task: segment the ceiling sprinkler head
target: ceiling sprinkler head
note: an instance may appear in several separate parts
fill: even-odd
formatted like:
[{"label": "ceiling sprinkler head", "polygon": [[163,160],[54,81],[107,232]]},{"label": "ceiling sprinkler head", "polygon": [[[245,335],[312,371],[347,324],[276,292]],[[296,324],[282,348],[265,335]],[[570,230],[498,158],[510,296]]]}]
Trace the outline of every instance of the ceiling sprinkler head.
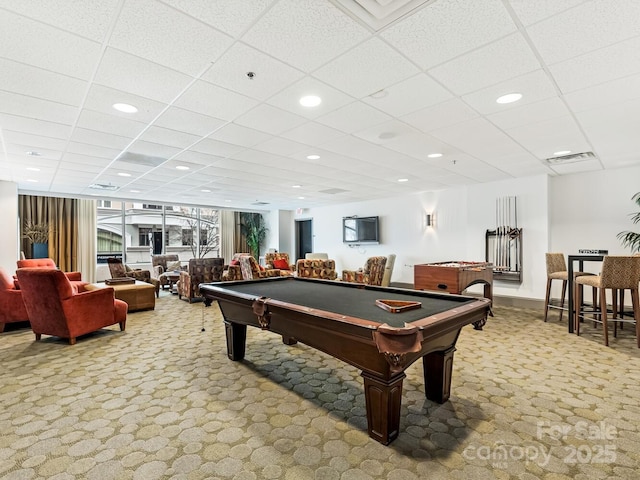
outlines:
[{"label": "ceiling sprinkler head", "polygon": [[255,78],[256,74],[254,72],[250,71],[246,73],[247,78],[251,80],[254,78]]}]

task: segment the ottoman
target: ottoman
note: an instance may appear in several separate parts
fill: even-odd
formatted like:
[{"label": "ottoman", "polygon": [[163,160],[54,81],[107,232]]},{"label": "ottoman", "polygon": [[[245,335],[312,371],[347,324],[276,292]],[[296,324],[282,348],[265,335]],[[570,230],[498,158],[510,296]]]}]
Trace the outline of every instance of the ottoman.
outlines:
[{"label": "ottoman", "polygon": [[155,309],[155,285],[137,280],[133,284],[113,285],[107,285],[104,283],[93,283],[85,286],[85,290],[95,290],[101,288],[114,288],[115,298],[125,301],[128,305],[128,312],[151,309]]}]

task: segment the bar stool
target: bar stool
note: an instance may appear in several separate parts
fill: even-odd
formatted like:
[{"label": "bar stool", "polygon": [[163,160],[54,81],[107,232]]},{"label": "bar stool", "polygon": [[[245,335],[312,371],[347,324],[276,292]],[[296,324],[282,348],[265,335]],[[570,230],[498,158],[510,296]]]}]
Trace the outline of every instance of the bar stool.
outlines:
[{"label": "bar stool", "polygon": [[[639,294],[640,272],[640,256],[617,256],[609,255],[604,257],[601,274],[597,276],[579,276],[575,278],[575,291],[576,305],[581,305],[582,289],[578,288],[584,285],[591,286],[599,290],[600,304],[600,313],[588,319],[603,324],[604,345],[609,346],[608,331],[608,323],[606,303],[606,290],[610,289],[612,293],[612,314],[614,322],[614,337],[617,336],[617,322],[635,322],[637,347],[640,348],[640,305]],[[630,290],[633,309],[633,318],[618,318],[617,297],[617,290]],[[574,318],[574,325],[576,334],[580,335],[580,320],[585,312],[578,306]]]},{"label": "bar stool", "polygon": [[[568,273],[564,253],[545,253],[546,260],[547,280],[546,288],[545,305],[544,320],[546,323],[549,308],[560,309],[559,321],[561,321],[563,312],[566,308],[564,306],[566,296],[568,279]],[[553,304],[550,297],[551,293],[552,280],[562,280],[562,292],[559,306]],[[597,304],[597,291],[594,287],[593,292],[593,305],[595,310]],[[574,280],[577,276],[594,275],[587,272],[574,272]]]}]

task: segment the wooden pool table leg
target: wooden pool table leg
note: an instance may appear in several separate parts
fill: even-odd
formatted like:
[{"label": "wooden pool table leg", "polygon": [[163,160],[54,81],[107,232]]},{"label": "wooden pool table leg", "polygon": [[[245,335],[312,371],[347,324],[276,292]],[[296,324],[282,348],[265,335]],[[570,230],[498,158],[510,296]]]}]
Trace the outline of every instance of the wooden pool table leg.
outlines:
[{"label": "wooden pool table leg", "polygon": [[394,377],[390,380],[384,380],[365,372],[360,373],[364,379],[364,386],[366,405],[368,432],[370,437],[385,445],[387,445],[397,437],[399,432],[400,417],[402,390],[402,382],[406,375],[402,373]]},{"label": "wooden pool table leg", "polygon": [[243,360],[245,355],[246,336],[247,326],[245,325],[226,321],[224,321],[227,346],[227,354],[229,359],[236,361]]},{"label": "wooden pool table leg", "polygon": [[423,368],[426,398],[439,403],[443,403],[447,401],[450,396],[453,361],[455,346],[453,346],[448,349],[443,351],[431,352],[423,357]]}]

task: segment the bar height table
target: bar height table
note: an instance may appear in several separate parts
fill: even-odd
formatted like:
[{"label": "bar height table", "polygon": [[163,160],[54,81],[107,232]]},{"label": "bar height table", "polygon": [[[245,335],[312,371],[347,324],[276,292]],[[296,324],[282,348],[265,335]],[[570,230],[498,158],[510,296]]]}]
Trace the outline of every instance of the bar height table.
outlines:
[{"label": "bar height table", "polygon": [[[572,255],[568,255],[568,314],[569,318],[568,323],[568,333],[574,333],[574,290],[573,285],[574,275],[574,271],[583,271],[585,261],[589,262],[602,262],[605,255],[601,254],[576,254]],[[578,270],[574,270],[574,262],[578,262]]]}]

